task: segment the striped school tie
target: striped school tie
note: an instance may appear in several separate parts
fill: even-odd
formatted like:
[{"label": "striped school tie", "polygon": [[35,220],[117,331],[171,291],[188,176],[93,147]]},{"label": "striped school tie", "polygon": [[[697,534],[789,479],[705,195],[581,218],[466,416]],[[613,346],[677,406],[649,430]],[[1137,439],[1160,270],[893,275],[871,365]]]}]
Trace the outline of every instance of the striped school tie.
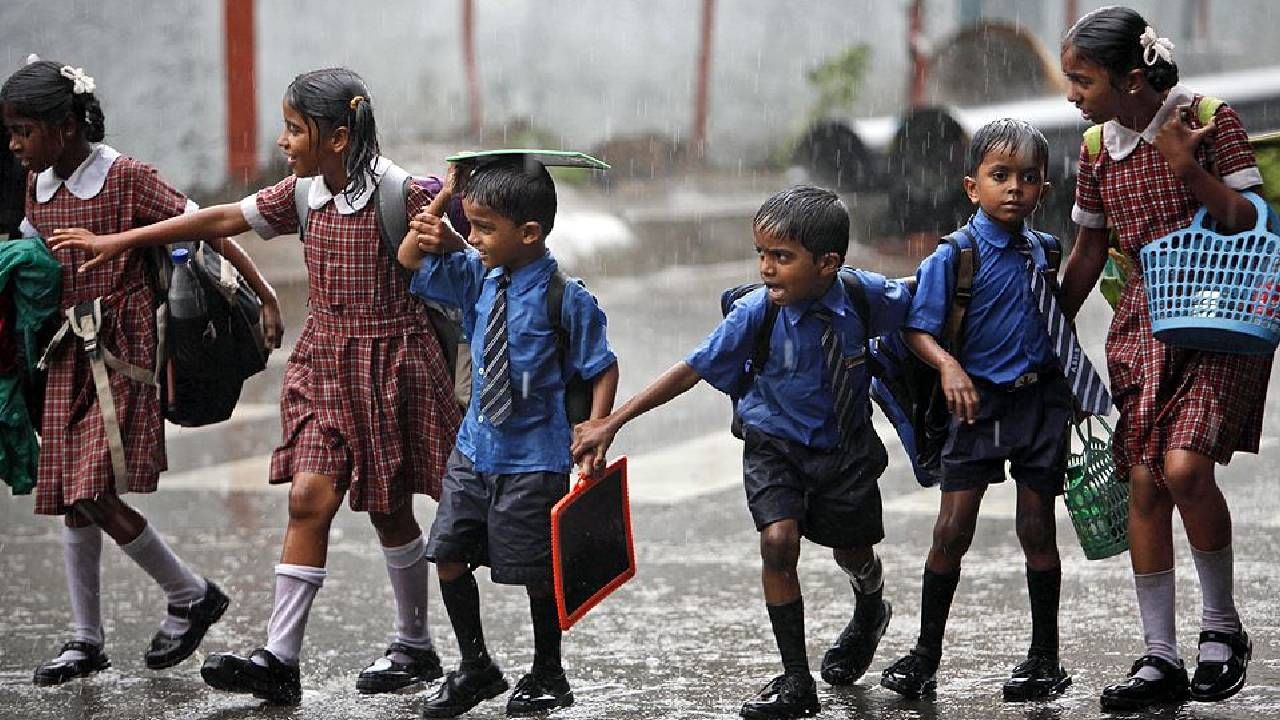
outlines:
[{"label": "striped school tie", "polygon": [[1090,414],[1104,416],[1110,413],[1112,406],[1111,396],[1103,381],[1083,351],[1074,332],[1072,324],[1068,323],[1056,297],[1057,288],[1036,265],[1032,258],[1030,240],[1024,236],[1019,239],[1017,250],[1024,256],[1030,276],[1030,289],[1047,327],[1051,345],[1079,407]]},{"label": "striped school tie", "polygon": [[484,339],[483,360],[484,379],[480,397],[480,413],[482,421],[486,420],[495,426],[501,425],[511,414],[513,406],[513,393],[511,385],[507,330],[507,288],[510,282],[510,276],[505,274],[498,278],[494,301],[488,317]]},{"label": "striped school tie", "polygon": [[850,368],[845,364],[839,336],[834,327],[832,313],[827,308],[817,308],[812,311],[814,315],[822,324],[821,346],[823,353],[826,375],[834,400],[833,410],[837,421],[842,446],[848,441],[850,432],[849,419],[853,410],[854,398],[854,389]]}]

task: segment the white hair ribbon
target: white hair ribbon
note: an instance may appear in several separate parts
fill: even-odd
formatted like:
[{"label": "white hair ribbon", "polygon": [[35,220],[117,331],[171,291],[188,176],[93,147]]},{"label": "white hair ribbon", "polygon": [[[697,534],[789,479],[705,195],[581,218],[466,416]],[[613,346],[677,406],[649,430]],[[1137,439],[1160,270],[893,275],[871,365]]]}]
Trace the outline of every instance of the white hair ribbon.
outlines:
[{"label": "white hair ribbon", "polygon": [[1175,46],[1167,37],[1159,37],[1151,26],[1147,26],[1139,39],[1140,44],[1143,49],[1143,59],[1146,65],[1151,66],[1161,59],[1168,63],[1173,64],[1172,53]]},{"label": "white hair ribbon", "polygon": [[32,64],[41,60],[38,54],[34,53],[30,53],[26,59],[26,64]]},{"label": "white hair ribbon", "polygon": [[73,94],[93,93],[95,89],[95,83],[93,78],[84,73],[83,68],[74,68],[68,65],[63,65],[60,70],[60,74],[73,82]]}]

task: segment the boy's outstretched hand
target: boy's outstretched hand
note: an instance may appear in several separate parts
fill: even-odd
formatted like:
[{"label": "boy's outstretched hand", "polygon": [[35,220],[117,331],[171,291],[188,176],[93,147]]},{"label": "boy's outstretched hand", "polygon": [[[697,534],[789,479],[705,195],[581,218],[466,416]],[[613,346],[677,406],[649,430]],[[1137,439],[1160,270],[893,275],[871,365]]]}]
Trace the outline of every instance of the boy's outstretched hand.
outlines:
[{"label": "boy's outstretched hand", "polygon": [[130,247],[120,234],[96,235],[84,229],[73,228],[71,229],[56,229],[49,239],[51,251],[56,251],[64,249],[78,249],[88,253],[92,256],[78,267],[78,272],[84,272],[110,261]]},{"label": "boy's outstretched hand", "polygon": [[578,423],[574,428],[574,437],[571,446],[571,454],[575,463],[580,467],[592,473],[602,470],[606,463],[606,453],[616,434],[617,430],[611,421],[611,416]]}]

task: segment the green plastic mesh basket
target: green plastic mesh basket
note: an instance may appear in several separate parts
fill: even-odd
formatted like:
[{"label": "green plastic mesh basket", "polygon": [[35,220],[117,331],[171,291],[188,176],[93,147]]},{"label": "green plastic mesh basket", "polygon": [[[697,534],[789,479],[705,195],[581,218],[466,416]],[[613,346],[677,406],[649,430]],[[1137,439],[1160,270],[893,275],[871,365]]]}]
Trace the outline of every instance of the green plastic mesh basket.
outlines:
[{"label": "green plastic mesh basket", "polygon": [[1094,560],[1110,557],[1128,550],[1127,528],[1129,485],[1117,476],[1111,449],[1111,428],[1103,418],[1096,418],[1103,431],[1095,434],[1092,418],[1083,423],[1087,431],[1082,431],[1081,425],[1076,425],[1075,430],[1083,445],[1083,451],[1071,455],[1068,463],[1065,496],[1065,503],[1086,558]]}]

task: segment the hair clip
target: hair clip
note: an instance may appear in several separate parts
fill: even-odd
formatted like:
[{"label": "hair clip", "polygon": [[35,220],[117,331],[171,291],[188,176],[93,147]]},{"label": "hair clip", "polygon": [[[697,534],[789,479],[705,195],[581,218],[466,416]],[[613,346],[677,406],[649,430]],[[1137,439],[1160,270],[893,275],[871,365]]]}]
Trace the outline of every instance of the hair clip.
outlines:
[{"label": "hair clip", "polygon": [[354,111],[362,101],[364,101],[367,99],[362,95],[356,95],[351,98],[349,104],[349,108]]},{"label": "hair clip", "polygon": [[84,73],[83,68],[74,68],[68,65],[63,65],[60,70],[60,74],[64,77],[72,81],[73,85],[72,92],[76,94],[92,93],[95,89],[95,82],[93,78]]},{"label": "hair clip", "polygon": [[1154,65],[1158,59],[1162,59],[1166,62],[1172,64],[1172,51],[1175,46],[1167,37],[1159,37],[1151,26],[1147,26],[1139,39],[1140,44],[1143,49],[1143,62],[1148,66]]},{"label": "hair clip", "polygon": [[31,53],[27,56],[25,64],[29,65],[40,61],[41,59],[37,53]]}]

